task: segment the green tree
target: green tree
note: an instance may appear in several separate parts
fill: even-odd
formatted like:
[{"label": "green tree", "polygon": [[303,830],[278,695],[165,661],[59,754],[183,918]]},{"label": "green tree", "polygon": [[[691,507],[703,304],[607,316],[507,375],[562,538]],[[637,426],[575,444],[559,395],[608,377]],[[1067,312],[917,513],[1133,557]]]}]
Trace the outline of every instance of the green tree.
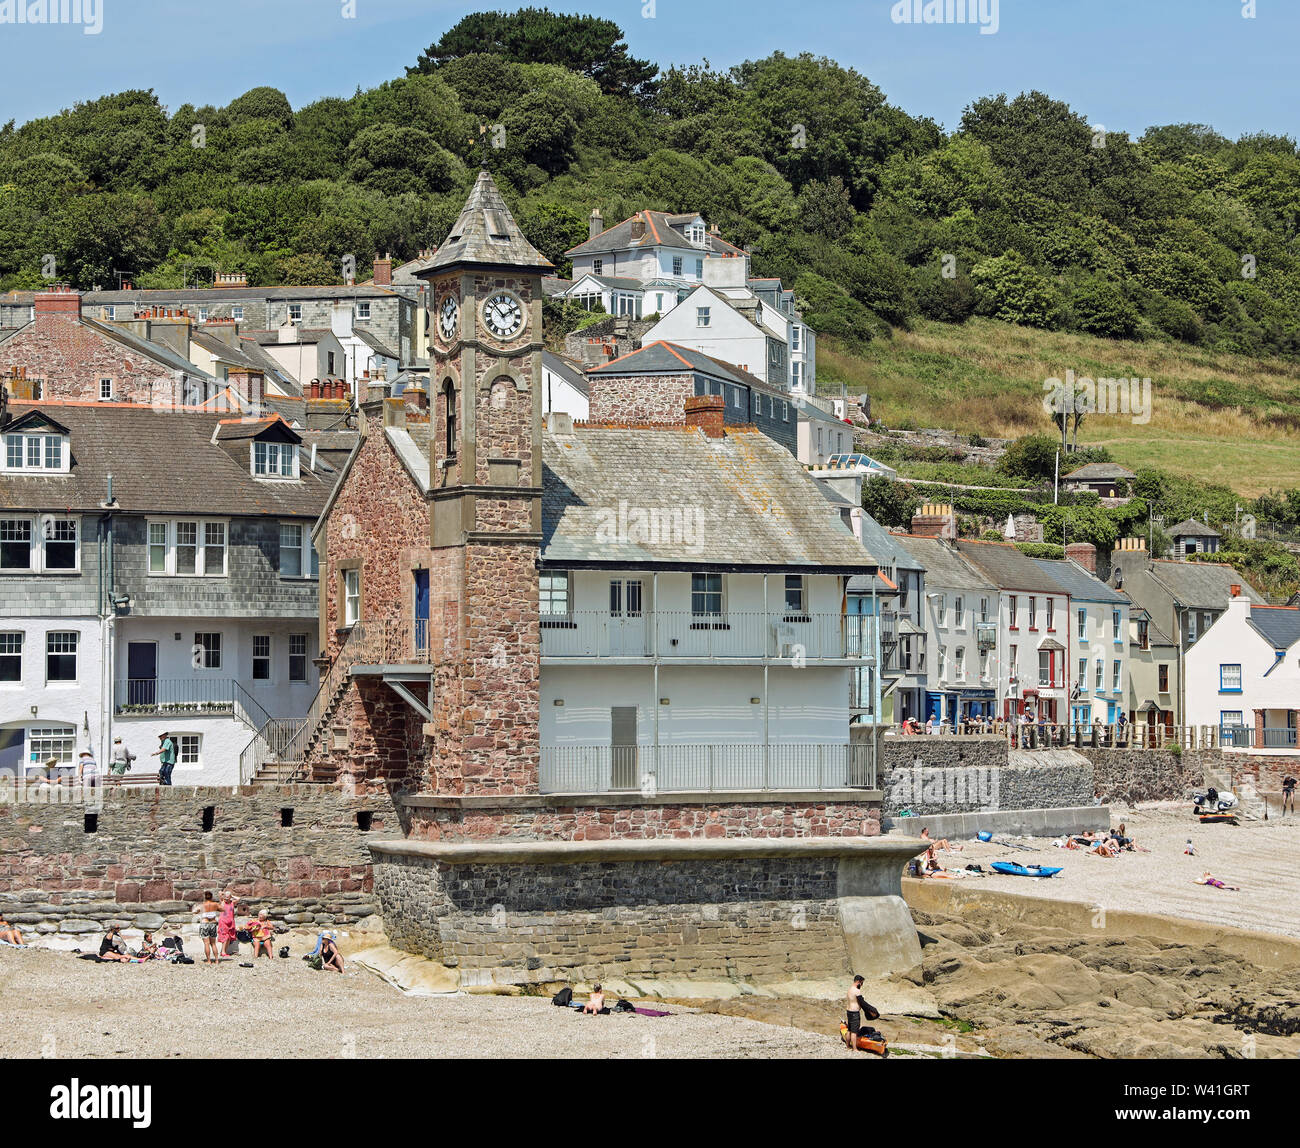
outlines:
[{"label": "green tree", "polygon": [[429,73],[450,62],[472,54],[495,54],[515,63],[553,63],[596,80],[606,93],[647,98],[653,95],[657,66],[631,56],[620,27],[612,21],[598,17],[556,14],[545,8],[528,7],[512,13],[484,11],[466,16],[423,52],[408,73]]},{"label": "green tree", "polygon": [[984,260],[970,272],[980,312],[994,318],[1035,327],[1052,327],[1059,316],[1059,300],[1049,281],[1031,267],[1019,252],[1011,251],[1001,257]]},{"label": "green tree", "polygon": [[920,503],[906,483],[899,482],[880,476],[870,477],[863,485],[862,504],[867,514],[879,524],[886,527],[910,527],[912,517]]}]

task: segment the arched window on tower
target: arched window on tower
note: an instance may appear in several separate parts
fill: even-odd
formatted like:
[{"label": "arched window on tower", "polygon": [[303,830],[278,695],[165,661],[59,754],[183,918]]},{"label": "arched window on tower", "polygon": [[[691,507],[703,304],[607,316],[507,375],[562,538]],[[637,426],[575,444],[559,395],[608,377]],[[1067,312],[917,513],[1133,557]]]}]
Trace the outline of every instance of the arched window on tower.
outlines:
[{"label": "arched window on tower", "polygon": [[445,457],[454,458],[457,453],[457,429],[456,396],[454,385],[451,380],[446,380],[443,388],[445,443]]}]

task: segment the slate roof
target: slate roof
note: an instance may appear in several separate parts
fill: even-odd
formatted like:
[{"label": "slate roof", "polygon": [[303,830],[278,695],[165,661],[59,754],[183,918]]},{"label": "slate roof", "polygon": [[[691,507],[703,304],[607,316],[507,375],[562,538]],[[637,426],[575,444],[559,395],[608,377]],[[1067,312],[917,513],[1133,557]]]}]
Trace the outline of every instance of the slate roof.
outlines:
[{"label": "slate roof", "polygon": [[[14,401],[9,407],[15,417],[34,410],[66,426],[70,434],[71,473],[47,476],[0,474],[0,507],[36,511],[55,509],[97,513],[106,494],[107,474],[114,475],[114,496],[122,513],[260,515],[316,518],[337,479],[337,466],[309,471],[310,442],[326,443],[335,449],[323,452],[328,462],[355,441],[355,434],[336,433],[334,439],[310,436],[279,425],[275,434],[282,439],[285,432],[303,442],[301,480],[258,480],[250,472],[249,443],[245,437],[213,442],[218,428],[239,428],[239,422],[223,423],[225,416],[153,408],[137,404],[60,402],[27,403]],[[267,427],[268,419],[247,426]]]},{"label": "slate roof", "polygon": [[1114,479],[1133,479],[1137,477],[1134,473],[1115,463],[1089,463],[1063,476],[1062,480],[1079,482],[1094,481],[1102,481]]},{"label": "slate roof", "polygon": [[996,593],[998,589],[979,569],[968,562],[953,548],[940,539],[911,535],[895,536],[900,546],[907,550],[916,560],[924,565],[927,583],[932,581],[939,587]]},{"label": "slate roof", "polygon": [[[543,433],[543,562],[553,568],[607,565],[653,565],[697,570],[713,567],[873,574],[877,562],[842,524],[838,512],[817,494],[812,481],[786,449],[747,427],[712,440],[697,428],[635,429],[582,426],[561,435],[548,427]],[[638,530],[629,513],[662,513],[666,525],[677,514],[678,529]]]},{"label": "slate roof", "polygon": [[1287,650],[1300,639],[1300,609],[1289,606],[1269,606],[1253,605],[1247,620],[1275,650]]},{"label": "slate roof", "polygon": [[355,325],[351,333],[358,338],[378,354],[384,357],[399,361],[399,355],[366,328]]},{"label": "slate roof", "polygon": [[960,554],[971,562],[998,587],[1003,590],[1060,595],[1066,591],[1053,577],[1038,567],[1033,561],[1011,544],[958,540],[955,544]]},{"label": "slate roof", "polygon": [[1034,563],[1067,591],[1071,598],[1088,602],[1114,604],[1127,604],[1129,599],[1112,588],[1073,561],[1063,560],[1031,559]]},{"label": "slate roof", "polygon": [[1167,532],[1170,538],[1187,537],[1192,536],[1217,538],[1221,537],[1220,533],[1207,525],[1194,519],[1188,519],[1168,529]]},{"label": "slate roof", "polygon": [[589,397],[589,385],[585,374],[581,365],[567,358],[552,352],[543,350],[543,364],[546,369],[561,377],[580,394],[585,397]]},{"label": "slate roof", "polygon": [[[643,210],[566,251],[567,256],[584,255],[658,246],[667,246],[692,250],[705,250],[694,246],[676,228],[701,217],[699,213],[685,213],[675,214],[649,210]],[[710,252],[727,255],[741,255],[743,250],[710,231],[706,230],[705,246]],[[632,236],[632,223],[639,220],[645,224],[644,234],[635,240]]]},{"label": "slate roof", "polygon": [[201,369],[167,345],[143,339],[124,328],[112,323],[99,321],[88,317],[83,314],[79,320],[83,326],[108,337],[139,354],[147,357],[169,370],[179,371],[196,378],[214,378],[211,374]]},{"label": "slate roof", "polygon": [[792,396],[740,367],[679,344],[658,340],[625,355],[588,370],[588,376],[617,377],[641,375],[679,374],[686,370],[696,371],[712,379],[738,384],[789,402]]},{"label": "slate roof", "polygon": [[271,287],[240,287],[167,289],[142,289],[91,291],[82,293],[83,306],[133,304],[141,305],[164,305],[168,303],[237,301],[263,298],[285,300],[318,298],[365,299],[400,297],[397,292],[370,284],[340,285],[294,285]]},{"label": "slate roof", "polygon": [[573,281],[553,276],[542,276],[542,288],[545,296],[556,296],[564,294],[573,286]]},{"label": "slate roof", "polygon": [[1150,575],[1166,589],[1180,606],[1194,608],[1225,609],[1231,597],[1230,585],[1236,584],[1242,587],[1242,594],[1253,603],[1264,604],[1264,599],[1239,572],[1226,564],[1177,560],[1158,559],[1151,562]]},{"label": "slate roof", "polygon": [[503,266],[549,270],[554,266],[532,246],[524,236],[488,171],[480,171],[473,188],[446,240],[419,275],[426,278],[443,268],[467,264],[499,267]]}]

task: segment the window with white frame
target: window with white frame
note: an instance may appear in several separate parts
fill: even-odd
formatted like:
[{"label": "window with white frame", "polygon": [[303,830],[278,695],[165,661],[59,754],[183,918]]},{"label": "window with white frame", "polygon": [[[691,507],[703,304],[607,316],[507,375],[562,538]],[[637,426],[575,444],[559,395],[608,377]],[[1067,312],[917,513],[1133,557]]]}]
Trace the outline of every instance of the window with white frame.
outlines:
[{"label": "window with white frame", "polygon": [[699,306],[696,308],[697,318],[697,327],[702,328],[706,328],[710,326],[710,306]]},{"label": "window with white frame", "polygon": [[960,681],[964,681],[966,676],[965,671],[965,648],[959,645],[955,650],[955,670],[956,680]]},{"label": "window with white frame", "polygon": [[280,523],[280,575],[285,578],[318,577],[319,573],[318,557],[311,542],[310,531],[305,523]]},{"label": "window with white frame", "polygon": [[643,612],[643,588],[641,580],[631,579],[611,579],[610,584],[610,614],[614,617],[641,617]]},{"label": "window with white frame", "polygon": [[154,575],[223,577],[227,572],[228,529],[225,521],[184,519],[180,520],[153,520],[148,523],[148,573]]},{"label": "window with white frame", "polygon": [[231,309],[231,317],[238,321],[242,321],[244,317],[244,309],[242,305],[234,305]]},{"label": "window with white frame", "polygon": [[723,611],[723,575],[719,573],[693,573],[691,591],[692,614],[696,616],[720,616]]},{"label": "window with white frame", "polygon": [[344,625],[351,626],[358,622],[360,618],[361,573],[359,569],[354,568],[343,571]]},{"label": "window with white frame", "polygon": [[797,324],[791,324],[791,346],[793,351],[797,352],[801,350],[801,327]]},{"label": "window with white frame", "polygon": [[252,445],[252,474],[259,477],[276,478],[293,478],[298,476],[298,445],[294,443],[282,443],[255,441]]},{"label": "window with white frame", "polygon": [[703,267],[704,263],[703,259],[695,259],[695,276],[698,280],[703,278]]},{"label": "window with white frame", "polygon": [[252,636],[252,680],[267,681],[271,678],[271,636],[262,634]]},{"label": "window with white frame", "polygon": [[1122,662],[1117,659],[1113,661],[1112,686],[1112,691],[1120,692],[1121,686]]},{"label": "window with white frame", "polygon": [[302,307],[301,303],[289,303],[287,306],[287,317],[288,321],[295,324],[301,322],[302,316]]},{"label": "window with white frame", "polygon": [[683,273],[683,257],[679,256],[672,256],[672,275],[675,277],[682,277]]},{"label": "window with white frame", "polygon": [[201,306],[197,308],[198,314],[198,318],[199,322],[207,322],[209,317],[209,308],[205,306]]},{"label": "window with white frame", "polygon": [[570,573],[566,571],[543,571],[539,579],[539,607],[542,618],[567,618],[572,610]]},{"label": "window with white frame", "polygon": [[361,321],[365,321],[371,319],[371,303],[368,301],[358,301],[356,305],[356,318]]},{"label": "window with white frame", "polygon": [[1095,671],[1095,689],[1100,692],[1104,689],[1104,662],[1100,660],[1096,662]]},{"label": "window with white frame", "polygon": [[1018,597],[1015,595],[1009,595],[1009,629],[1018,629]]},{"label": "window with white frame", "polygon": [[603,259],[593,259],[592,264],[592,273],[598,276],[603,274]]},{"label": "window with white frame", "polygon": [[201,759],[201,746],[202,734],[178,733],[173,735],[176,745],[176,765],[181,767],[192,766],[196,767],[200,765]]},{"label": "window with white frame", "polygon": [[1049,632],[1054,630],[1054,598],[1048,597],[1045,601],[1045,620],[1046,628]]},{"label": "window with white frame", "polygon": [[40,765],[52,758],[62,765],[70,765],[74,762],[75,744],[75,729],[70,726],[52,726],[50,727],[31,727],[28,732],[28,762],[32,765]]},{"label": "window with white frame", "polygon": [[797,360],[792,363],[792,384],[796,389],[801,388],[803,380],[803,368],[804,364]]},{"label": "window with white frame", "polygon": [[1242,668],[1240,664],[1220,664],[1220,692],[1240,692],[1242,688]]},{"label": "window with white frame", "polygon": [[51,471],[61,473],[67,473],[69,452],[66,446],[66,436],[55,433],[40,432],[36,433],[16,432],[4,434],[3,470],[7,472]]},{"label": "window with white frame", "polygon": [[980,679],[986,681],[990,679],[990,651],[986,649],[979,650],[980,674]]},{"label": "window with white frame", "polygon": [[288,678],[290,682],[305,682],[307,678],[307,656],[308,634],[290,634],[289,639]]},{"label": "window with white frame", "polygon": [[1028,625],[1031,630],[1036,629],[1037,613],[1037,605],[1035,596],[1031,595],[1028,598]]},{"label": "window with white frame", "polygon": [[1078,659],[1078,674],[1077,681],[1081,691],[1086,691],[1088,688],[1087,657],[1083,657]]},{"label": "window with white frame", "polygon": [[938,676],[941,681],[947,677],[947,647],[943,645],[938,645]]},{"label": "window with white frame", "polygon": [[980,622],[987,623],[989,619],[988,597],[981,597],[980,602]]},{"label": "window with white frame", "polygon": [[964,608],[964,600],[962,595],[956,595],[954,602],[954,627],[961,628],[965,625]]},{"label": "window with white frame", "polygon": [[38,518],[26,517],[0,518],[0,571],[38,573],[74,573],[79,570],[80,552],[79,519],[44,514]]},{"label": "window with white frame", "polygon": [[785,575],[784,580],[784,610],[790,614],[804,614],[807,609],[807,596],[806,581],[803,575]]},{"label": "window with white frame", "polygon": [[1087,642],[1088,638],[1087,618],[1088,617],[1086,608],[1077,608],[1077,637],[1079,641]]},{"label": "window with white frame", "polygon": [[0,632],[0,683],[13,683],[22,681],[22,648],[24,636],[22,632]]},{"label": "window with white frame", "polygon": [[941,627],[945,626],[947,622],[947,599],[946,594],[941,594],[936,595],[937,603],[936,609],[937,625]]},{"label": "window with white frame", "polygon": [[77,678],[77,657],[79,638],[79,633],[75,631],[51,631],[46,634],[46,682],[75,682]]},{"label": "window with white frame", "polygon": [[1121,611],[1117,609],[1112,611],[1112,617],[1113,639],[1117,642],[1122,640]]},{"label": "window with white frame", "polygon": [[113,398],[113,383],[111,378],[101,378],[99,382],[99,397],[101,401],[111,401]]},{"label": "window with white frame", "polygon": [[195,669],[220,669],[222,665],[222,634],[218,632],[196,632],[194,636],[193,661]]}]

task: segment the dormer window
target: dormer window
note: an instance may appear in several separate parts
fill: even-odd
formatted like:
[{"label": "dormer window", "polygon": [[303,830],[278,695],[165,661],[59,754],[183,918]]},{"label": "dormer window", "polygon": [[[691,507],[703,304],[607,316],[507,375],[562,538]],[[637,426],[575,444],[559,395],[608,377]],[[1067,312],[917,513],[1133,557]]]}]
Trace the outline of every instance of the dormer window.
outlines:
[{"label": "dormer window", "polygon": [[43,472],[67,473],[69,456],[67,435],[43,433],[8,433],[4,435],[4,454],[3,470],[10,473]]},{"label": "dormer window", "polygon": [[297,444],[256,441],[252,445],[252,472],[254,476],[270,478],[297,478],[299,463]]},{"label": "dormer window", "polygon": [[702,223],[694,223],[687,228],[687,236],[690,242],[697,245],[702,245],[704,242],[705,230]]}]

